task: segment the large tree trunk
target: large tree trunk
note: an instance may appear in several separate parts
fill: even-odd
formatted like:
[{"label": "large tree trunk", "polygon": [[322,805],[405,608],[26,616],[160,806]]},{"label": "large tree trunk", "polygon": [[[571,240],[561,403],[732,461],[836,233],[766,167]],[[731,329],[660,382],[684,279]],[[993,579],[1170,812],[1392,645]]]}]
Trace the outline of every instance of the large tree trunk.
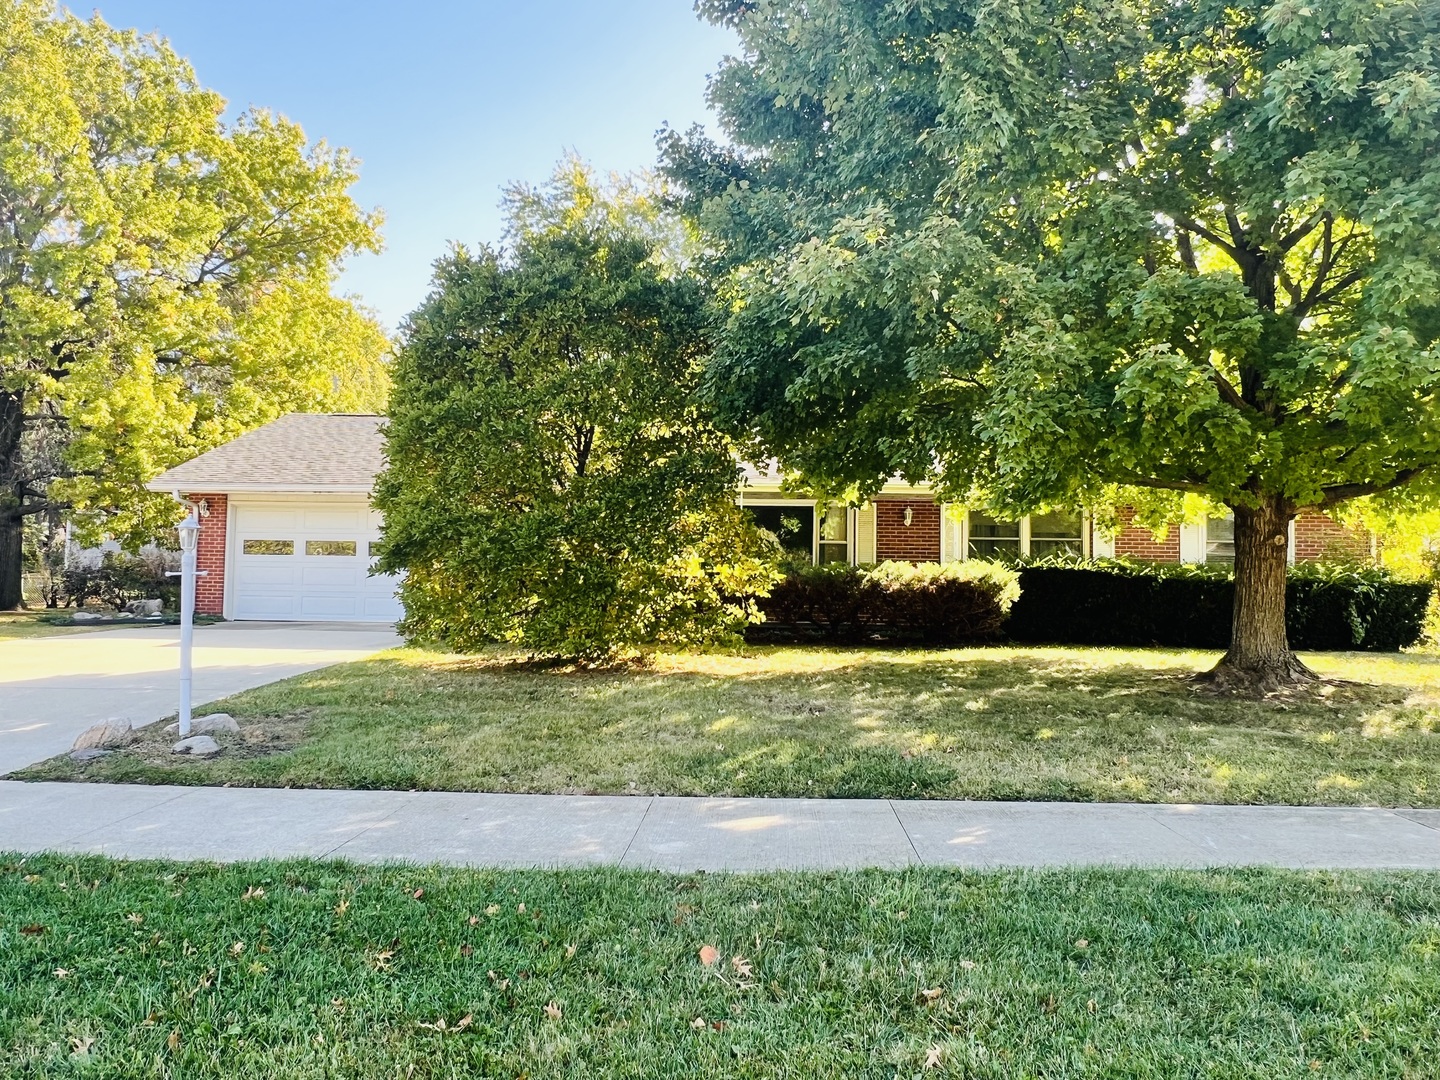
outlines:
[{"label": "large tree trunk", "polygon": [[1288,564],[1288,527],[1294,512],[1279,498],[1267,497],[1256,507],[1235,507],[1235,593],[1230,648],[1207,678],[1221,689],[1266,693],[1316,681],[1316,676],[1290,651],[1286,627],[1286,583]]},{"label": "large tree trunk", "polygon": [[0,611],[14,610],[21,605],[22,543],[24,518],[21,513],[24,491],[22,480],[22,436],[24,428],[24,399],[17,391],[0,390]]},{"label": "large tree trunk", "polygon": [[21,606],[22,598],[21,586],[23,518],[0,512],[0,611],[14,610]]}]

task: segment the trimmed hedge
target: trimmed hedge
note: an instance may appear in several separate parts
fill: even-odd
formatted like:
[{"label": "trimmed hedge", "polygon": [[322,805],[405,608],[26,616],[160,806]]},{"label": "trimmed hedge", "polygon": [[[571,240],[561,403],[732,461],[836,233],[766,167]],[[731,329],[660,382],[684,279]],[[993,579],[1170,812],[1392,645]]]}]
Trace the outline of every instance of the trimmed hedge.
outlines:
[{"label": "trimmed hedge", "polygon": [[[1012,607],[1004,631],[1014,642],[1126,646],[1155,645],[1207,649],[1227,647],[1230,636],[1234,587],[1231,568],[1200,565],[1147,564],[1103,560],[1085,564],[1035,563],[1019,567],[1021,597]],[[1422,635],[1432,584],[1397,580],[1380,568],[1307,562],[1291,569],[1287,589],[1287,627],[1291,646],[1298,649],[1392,651],[1415,644]]]},{"label": "trimmed hedge", "polygon": [[757,603],[766,620],[747,629],[746,639],[753,642],[810,641],[838,643],[887,642],[941,645],[998,639],[1007,612],[1019,594],[1016,571],[998,564],[976,561],[944,565],[888,562],[869,567],[837,565],[804,568],[790,574]]}]

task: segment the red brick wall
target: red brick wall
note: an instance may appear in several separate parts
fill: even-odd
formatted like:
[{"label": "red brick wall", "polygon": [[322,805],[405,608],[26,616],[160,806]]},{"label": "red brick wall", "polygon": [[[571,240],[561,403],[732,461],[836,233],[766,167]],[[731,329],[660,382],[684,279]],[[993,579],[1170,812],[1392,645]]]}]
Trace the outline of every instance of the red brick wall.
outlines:
[{"label": "red brick wall", "polygon": [[[876,561],[938,562],[940,558],[941,509],[933,499],[908,499],[883,498],[875,500],[876,522]],[[908,507],[913,512],[910,526],[905,525],[904,514]]]},{"label": "red brick wall", "polygon": [[198,614],[222,615],[225,595],[226,546],[228,496],[202,493],[186,495],[189,500],[198,504],[202,499],[208,504],[209,515],[202,517],[197,549],[198,570],[207,575],[197,580],[196,609]]},{"label": "red brick wall", "polygon": [[1131,508],[1125,508],[1120,511],[1119,518],[1122,526],[1115,536],[1114,549],[1116,556],[1158,562],[1180,562],[1180,532],[1177,526],[1170,526],[1163,539],[1158,541],[1150,529],[1131,524],[1135,513]]},{"label": "red brick wall", "polygon": [[1295,561],[1310,561],[1341,556],[1370,558],[1371,550],[1369,536],[1363,532],[1346,529],[1329,517],[1312,510],[1300,512],[1295,521]]}]

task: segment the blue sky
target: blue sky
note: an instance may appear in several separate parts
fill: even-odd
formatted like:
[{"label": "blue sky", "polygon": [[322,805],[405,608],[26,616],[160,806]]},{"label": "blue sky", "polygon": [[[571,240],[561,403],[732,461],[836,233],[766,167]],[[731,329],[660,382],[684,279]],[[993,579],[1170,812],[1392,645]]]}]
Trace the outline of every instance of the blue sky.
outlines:
[{"label": "blue sky", "polygon": [[[357,200],[385,210],[385,253],[352,260],[341,289],[360,294],[392,330],[427,292],[431,264],[452,240],[473,243],[498,241],[502,225],[497,207],[501,186],[513,180],[542,181],[560,158],[572,149],[602,170],[633,170],[654,164],[654,132],[665,122],[682,129],[697,121],[711,123],[704,104],[705,78],[735,46],[729,33],[699,22],[688,0],[482,0],[417,3],[369,0],[243,0],[93,0],[95,9],[112,25],[160,32],[193,64],[202,83],[226,96],[233,110],[263,104],[302,124],[309,137],[348,147],[362,159]],[[72,9],[87,15],[92,5],[81,2]]]}]

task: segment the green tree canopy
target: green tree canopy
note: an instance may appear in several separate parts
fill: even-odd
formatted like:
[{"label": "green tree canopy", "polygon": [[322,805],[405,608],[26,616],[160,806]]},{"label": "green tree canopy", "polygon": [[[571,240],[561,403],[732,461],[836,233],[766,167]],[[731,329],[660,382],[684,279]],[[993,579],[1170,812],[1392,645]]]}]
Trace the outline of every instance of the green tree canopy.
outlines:
[{"label": "green tree canopy", "polygon": [[376,503],[385,513],[383,569],[407,572],[402,591],[408,633],[465,648],[506,640],[543,655],[592,659],[632,645],[701,641],[731,633],[752,614],[745,596],[771,581],[764,544],[734,500],[739,471],[729,445],[698,409],[694,392],[707,351],[705,296],[698,281],[675,265],[684,240],[658,212],[652,192],[626,183],[606,189],[578,162],[569,162],[544,188],[515,188],[506,201],[511,224],[506,249],[455,250],[437,264],[433,293],[407,323],[397,361],[387,440],[388,467],[378,483]]},{"label": "green tree canopy", "polygon": [[199,86],[191,69],[162,41],[56,11],[50,0],[0,0],[0,338],[0,610],[19,602],[21,521],[62,505],[86,521],[131,539],[144,539],[175,520],[173,510],[140,486],[154,474],[244,429],[295,408],[383,405],[387,343],[373,318],[330,293],[338,259],[376,245],[376,221],[349,198],[356,165],[346,152],[308,143],[298,126],[262,111],[225,123],[223,99]]},{"label": "green tree canopy", "polygon": [[664,140],[665,159],[729,280],[730,316],[707,385],[723,417],[813,478],[873,490],[891,473],[934,478],[945,495],[1018,512],[1055,504],[1175,501],[1187,493],[1227,504],[1236,514],[1238,579],[1235,636],[1224,671],[1268,683],[1306,676],[1283,639],[1284,526],[1298,511],[1403,488],[1430,499],[1440,470],[1440,348],[1440,8],[1412,0],[1133,0],[961,0],[923,4],[858,0],[701,0],[702,13],[739,31],[744,53],[724,66],[710,92],[734,146],[719,146],[697,131]]}]

